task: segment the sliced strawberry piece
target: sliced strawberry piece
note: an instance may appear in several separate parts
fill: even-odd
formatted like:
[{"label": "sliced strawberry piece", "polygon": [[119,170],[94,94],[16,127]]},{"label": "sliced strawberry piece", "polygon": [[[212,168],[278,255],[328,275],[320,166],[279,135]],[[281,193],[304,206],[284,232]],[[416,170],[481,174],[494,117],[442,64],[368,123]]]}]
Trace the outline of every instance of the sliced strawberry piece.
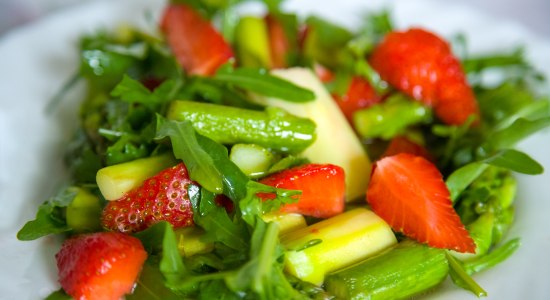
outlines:
[{"label": "sliced strawberry piece", "polygon": [[81,235],[65,240],[60,251],[56,255],[59,281],[65,292],[75,299],[95,299],[116,300],[120,299],[126,294],[131,293],[143,264],[147,257],[146,253],[139,239],[121,233],[109,232],[99,232],[97,233]]},{"label": "sliced strawberry piece", "polygon": [[407,31],[389,33],[375,49],[370,57],[370,62],[373,68],[380,74],[381,78],[408,95],[426,104],[434,107],[437,116],[446,124],[461,125],[472,115],[479,121],[479,109],[475,97],[458,60],[453,54],[448,43],[438,36],[422,29],[414,28]]},{"label": "sliced strawberry piece", "polygon": [[[284,205],[281,210],[285,212],[293,212],[315,217],[320,218],[327,218],[342,213],[344,209],[345,185],[345,180],[344,171],[341,167],[329,164],[308,164],[301,166],[285,170],[262,179],[260,182],[267,185],[279,188],[303,191],[297,203]],[[266,200],[274,197],[268,194],[258,195]]]},{"label": "sliced strawberry piece", "polygon": [[271,58],[272,68],[284,68],[288,67],[287,58],[290,51],[290,43],[286,33],[280,21],[276,17],[271,14],[265,15],[265,21],[267,26],[269,39]]},{"label": "sliced strawberry piece", "polygon": [[404,136],[395,136],[390,142],[384,153],[383,152],[382,157],[392,156],[401,153],[406,153],[413,154],[417,156],[420,156],[430,161],[434,161],[432,156],[427,149]]},{"label": "sliced strawberry piece", "polygon": [[402,232],[409,237],[433,247],[450,249],[462,252],[474,253],[476,247],[473,240],[461,222],[459,217],[453,208],[449,192],[444,182],[441,174],[433,164],[421,157],[406,153],[383,158],[375,163],[367,192],[367,200],[374,212],[387,222],[396,231]]},{"label": "sliced strawberry piece", "polygon": [[190,180],[185,164],[181,163],[180,164],[162,171],[158,174],[144,181],[142,185],[124,195],[121,199],[109,202],[104,209],[101,218],[102,225],[107,229],[122,232],[135,232],[143,230],[160,221],[166,221],[172,224],[174,228],[189,226],[193,225],[193,214],[190,200],[187,191],[189,184],[194,183]]},{"label": "sliced strawberry piece", "polygon": [[335,77],[334,73],[330,70],[322,65],[321,64],[315,63],[313,67],[314,71],[317,76],[321,81],[321,82],[326,83],[333,81]]},{"label": "sliced strawberry piece", "polygon": [[210,22],[202,17],[199,13],[189,6],[182,4],[170,4],[166,9],[162,18],[161,27],[162,31],[166,34],[168,42],[177,60],[188,73],[194,75],[210,75],[214,73],[216,69],[233,57],[233,52],[229,44],[225,41],[220,33],[216,31]]},{"label": "sliced strawberry piece", "polygon": [[367,108],[382,101],[381,97],[377,95],[375,91],[367,80],[357,76],[353,77],[349,86],[345,94],[341,96],[337,95],[333,95],[333,97],[344,114],[350,123],[352,123],[353,117],[354,112],[363,108]]}]

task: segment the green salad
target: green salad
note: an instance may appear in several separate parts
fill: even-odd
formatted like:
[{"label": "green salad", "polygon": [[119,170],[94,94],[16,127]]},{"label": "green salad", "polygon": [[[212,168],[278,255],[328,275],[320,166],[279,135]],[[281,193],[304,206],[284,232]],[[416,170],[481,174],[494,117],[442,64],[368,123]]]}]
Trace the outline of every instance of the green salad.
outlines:
[{"label": "green salad", "polygon": [[[300,16],[283,9],[283,0],[258,0],[265,13],[247,16],[239,10],[244,1],[175,0],[168,3],[151,31],[125,25],[113,31],[99,31],[79,38],[79,69],[49,104],[52,111],[68,101],[80,101],[80,124],[66,148],[65,161],[71,176],[65,186],[39,206],[35,219],[27,222],[16,236],[24,242],[55,234],[65,238],[55,258],[60,286],[48,299],[399,299],[428,293],[447,279],[479,298],[488,294],[471,276],[508,259],[520,245],[520,238],[506,235],[513,222],[517,186],[513,172],[537,176],[544,168],[527,154],[513,148],[518,142],[550,125],[550,100],[537,92],[546,82],[542,75],[526,61],[521,48],[483,56],[470,55],[466,39],[459,34],[447,40],[427,28],[395,28],[390,11],[372,11],[365,15],[357,28],[347,28],[317,16]],[[86,94],[80,99],[68,99],[67,92],[78,82],[85,82]],[[487,73],[499,73],[498,79],[486,84]]]}]

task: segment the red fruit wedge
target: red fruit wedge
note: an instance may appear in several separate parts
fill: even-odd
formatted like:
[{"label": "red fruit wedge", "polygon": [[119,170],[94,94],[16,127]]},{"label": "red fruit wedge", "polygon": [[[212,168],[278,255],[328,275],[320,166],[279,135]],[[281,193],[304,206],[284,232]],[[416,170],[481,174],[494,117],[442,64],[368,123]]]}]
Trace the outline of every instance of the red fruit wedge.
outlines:
[{"label": "red fruit wedge", "polygon": [[374,212],[387,222],[396,231],[402,232],[409,237],[432,247],[450,249],[460,252],[474,253],[476,248],[474,241],[469,235],[452,205],[449,192],[438,169],[432,163],[421,157],[406,153],[403,153],[383,158],[375,163],[367,192],[367,202],[371,205]]},{"label": "red fruit wedge", "polygon": [[388,82],[393,86],[415,99],[419,100],[426,104],[434,107],[436,114],[444,123],[454,125],[461,125],[472,115],[479,121],[480,116],[477,101],[458,60],[452,53],[449,44],[437,35],[422,29],[415,28],[402,32],[390,32],[371,54],[369,61],[373,68],[380,74],[381,78]]},{"label": "red fruit wedge", "polygon": [[345,94],[341,96],[337,95],[333,95],[333,97],[344,114],[350,123],[352,123],[353,117],[354,112],[361,109],[369,107],[382,101],[380,97],[376,93],[368,81],[360,77],[356,76],[353,77],[349,86]]},{"label": "red fruit wedge", "polygon": [[203,18],[199,13],[189,6],[182,4],[170,4],[166,9],[162,18],[161,29],[165,33],[170,47],[175,55],[177,60],[188,73],[194,75],[211,75],[223,64],[233,57],[233,52],[230,46],[216,30],[209,21]]},{"label": "red fruit wedge", "polygon": [[265,21],[267,26],[269,39],[271,58],[272,68],[284,68],[288,67],[287,58],[290,51],[290,43],[288,38],[280,21],[272,14],[265,15]]},{"label": "red fruit wedge", "polygon": [[417,156],[420,156],[430,161],[434,161],[433,158],[427,149],[413,141],[404,136],[395,136],[390,142],[384,153],[383,152],[382,157],[392,156],[401,153],[406,153],[413,154]]},{"label": "red fruit wedge", "polygon": [[[285,170],[262,179],[260,182],[267,185],[279,188],[303,191],[297,203],[284,205],[281,210],[285,212],[291,212],[319,218],[327,218],[343,212],[345,201],[345,180],[344,171],[341,167],[329,164],[308,164],[301,166]],[[258,195],[266,200],[272,198],[272,195],[266,194]]]},{"label": "red fruit wedge", "polygon": [[189,184],[194,183],[190,180],[185,164],[181,163],[180,164],[162,171],[158,174],[144,181],[142,185],[124,195],[121,199],[109,202],[104,209],[101,218],[102,225],[107,229],[115,231],[131,233],[143,230],[160,221],[166,221],[172,224],[174,228],[189,226],[193,225],[193,213],[189,197],[187,191]]},{"label": "red fruit wedge", "polygon": [[56,255],[59,281],[65,292],[75,299],[93,299],[116,300],[120,299],[126,294],[131,293],[143,264],[147,257],[146,253],[139,239],[121,233],[109,232],[100,232],[91,234],[80,235],[66,240],[63,244],[61,249]]}]

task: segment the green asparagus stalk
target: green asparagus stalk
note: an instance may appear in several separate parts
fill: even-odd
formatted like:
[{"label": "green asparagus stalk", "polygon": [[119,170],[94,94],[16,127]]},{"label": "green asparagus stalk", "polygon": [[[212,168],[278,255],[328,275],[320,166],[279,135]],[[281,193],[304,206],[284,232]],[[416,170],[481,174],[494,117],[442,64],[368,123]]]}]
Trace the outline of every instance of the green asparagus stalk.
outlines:
[{"label": "green asparagus stalk", "polygon": [[102,206],[99,198],[85,189],[76,187],[70,187],[69,190],[74,191],[76,195],[66,209],[66,221],[68,226],[76,233],[87,232],[92,232],[101,229],[100,218],[102,210]]},{"label": "green asparagus stalk", "polygon": [[379,252],[396,243],[396,239],[389,225],[375,214],[364,208],[357,208],[298,230],[290,232],[281,236],[281,242],[287,250],[285,257],[285,268],[288,273],[310,283],[319,285],[323,282],[325,274],[342,268],[362,260]]},{"label": "green asparagus stalk", "polygon": [[353,117],[353,122],[358,133],[364,138],[378,138],[389,139],[398,134],[402,133],[408,126],[420,123],[430,122],[432,116],[431,115],[430,109],[415,101],[411,101],[400,95],[396,95],[391,97],[382,104],[375,105],[369,108],[357,111]]},{"label": "green asparagus stalk", "polygon": [[239,20],[239,22],[235,30],[235,41],[237,53],[241,66],[248,67],[259,67],[270,68],[271,64],[269,43],[269,39],[267,33],[267,27],[263,19],[255,16],[245,16]]},{"label": "green asparagus stalk", "polygon": [[162,170],[176,164],[177,162],[171,154],[164,155],[145,158],[106,167],[99,170],[96,176],[96,181],[101,192],[105,199],[110,200],[115,200],[120,198],[127,192],[140,185],[148,178],[153,176]]},{"label": "green asparagus stalk", "polygon": [[255,144],[284,153],[299,153],[312,144],[315,139],[315,132],[316,126],[314,122],[308,119],[295,116],[279,108],[269,107],[262,111],[258,111],[220,105],[187,101],[172,101],[167,115],[168,119],[180,121],[189,120],[200,134],[204,135],[222,144],[231,144],[244,143]]},{"label": "green asparagus stalk", "polygon": [[275,156],[267,149],[255,144],[236,144],[231,149],[229,157],[247,176],[255,178],[267,172],[275,160]]},{"label": "green asparagus stalk", "polygon": [[449,268],[444,250],[429,247],[406,239],[389,250],[379,255],[347,268],[328,275],[325,284],[327,291],[333,294],[339,299],[400,299],[410,297],[420,293],[437,285],[446,278]]}]

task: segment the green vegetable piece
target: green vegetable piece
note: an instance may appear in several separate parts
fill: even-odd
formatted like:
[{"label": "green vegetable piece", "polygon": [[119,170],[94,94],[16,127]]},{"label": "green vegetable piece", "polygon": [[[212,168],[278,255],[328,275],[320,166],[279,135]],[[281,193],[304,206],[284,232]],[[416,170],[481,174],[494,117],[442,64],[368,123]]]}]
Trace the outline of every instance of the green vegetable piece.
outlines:
[{"label": "green vegetable piece", "polygon": [[450,192],[452,202],[455,202],[460,194],[477,178],[484,172],[488,165],[480,162],[473,162],[462,167],[454,171],[446,180],[446,184]]},{"label": "green vegetable piece", "polygon": [[364,138],[380,138],[388,140],[404,131],[408,126],[415,125],[419,123],[428,123],[431,119],[431,110],[418,102],[409,99],[402,95],[396,95],[391,97],[383,103],[375,105],[369,108],[357,111],[353,117],[353,122],[358,133]]},{"label": "green vegetable piece", "polygon": [[262,18],[253,16],[245,16],[240,19],[235,31],[235,46],[237,50],[238,60],[241,66],[246,67],[259,67],[270,68],[271,66],[270,51],[269,38],[267,34],[267,26]]},{"label": "green vegetable piece", "polygon": [[488,164],[509,169],[520,173],[532,175],[542,174],[544,170],[543,166],[533,159],[528,155],[522,152],[512,149],[505,149],[498,152],[494,155],[484,160]]},{"label": "green vegetable piece", "polygon": [[449,251],[452,255],[462,261],[470,260],[475,258],[486,254],[489,250],[493,243],[493,229],[495,221],[495,217],[493,213],[488,212],[481,215],[478,219],[471,223],[467,225],[467,229],[470,235],[474,241],[476,245],[476,250],[474,254],[468,253],[460,253],[453,251]]},{"label": "green vegetable piece", "polygon": [[285,268],[288,273],[310,283],[321,285],[326,274],[360,261],[379,252],[396,243],[396,238],[388,224],[375,214],[364,208],[357,208],[306,227],[290,232],[281,236],[281,243],[288,249],[285,256],[286,264]]},{"label": "green vegetable piece", "polygon": [[346,45],[354,36],[346,29],[336,24],[331,23],[319,17],[311,16],[306,21],[309,31],[304,43],[304,55],[309,61],[318,62],[331,68],[337,68],[343,66],[350,66],[353,61],[353,56],[351,51],[347,51]]},{"label": "green vegetable piece", "polygon": [[109,51],[98,49],[87,49],[82,51],[80,59],[81,60],[80,69],[80,73],[86,78],[95,86],[108,89],[111,88],[122,79],[123,75],[132,65],[136,63],[136,59],[132,57]]},{"label": "green vegetable piece", "polygon": [[73,187],[69,189],[74,190],[76,195],[66,209],[66,222],[68,226],[72,228],[73,231],[77,233],[86,232],[93,232],[101,229],[100,218],[102,210],[102,206],[99,197],[82,188]]},{"label": "green vegetable piece", "polygon": [[460,262],[451,255],[449,253],[445,253],[449,266],[449,274],[451,278],[456,285],[461,287],[471,292],[478,297],[482,297],[487,296],[487,292],[480,286],[470,276],[465,270]]},{"label": "green vegetable piece", "polygon": [[315,123],[308,119],[294,116],[279,108],[267,107],[264,112],[212,104],[187,101],[173,101],[169,108],[167,118],[179,121],[189,120],[197,132],[221,144],[252,143],[284,153],[299,153],[312,144],[315,139]]},{"label": "green vegetable piece", "polygon": [[202,241],[202,237],[204,236],[204,231],[197,227],[183,227],[175,230],[175,234],[178,242],[178,247],[179,251],[182,256],[187,257],[192,256],[196,254],[209,252],[214,248],[214,244],[209,242]]},{"label": "green vegetable piece", "polygon": [[307,225],[306,221],[303,215],[296,213],[289,213],[277,211],[272,211],[274,212],[267,213],[262,216],[263,221],[268,223],[272,222],[277,224],[279,228],[279,236],[289,232],[295,231],[302,228],[305,228]]},{"label": "green vegetable piece", "polygon": [[493,250],[486,255],[481,256],[472,260],[467,261],[463,263],[463,267],[466,273],[471,275],[492,267],[505,260],[509,257],[519,248],[521,244],[519,238],[510,240],[503,245]]},{"label": "green vegetable piece", "polygon": [[446,257],[445,250],[433,248],[407,240],[398,244],[389,250],[379,255],[347,268],[328,275],[325,282],[326,290],[334,295],[339,299],[396,299],[409,298],[437,285],[445,279],[449,270]]},{"label": "green vegetable piece", "polygon": [[250,68],[239,68],[233,69],[229,66],[219,69],[213,78],[218,82],[228,84],[261,95],[278,98],[291,102],[297,102],[299,103],[311,101],[315,99],[315,95],[312,91],[296,85],[291,82],[270,74],[266,69]]},{"label": "green vegetable piece", "polygon": [[142,184],[143,181],[153,176],[164,169],[174,165],[177,163],[173,156],[169,154],[165,154],[165,155],[150,157],[110,166],[100,169],[97,173],[96,180],[99,188],[103,196],[108,200],[116,200],[132,189],[137,187]]},{"label": "green vegetable piece", "polygon": [[50,234],[56,234],[70,231],[71,229],[66,223],[65,216],[64,218],[65,209],[72,201],[76,195],[76,192],[70,188],[65,188],[59,191],[58,194],[52,197],[39,206],[35,219],[27,222],[19,231],[17,234],[17,239],[24,241],[34,240]]},{"label": "green vegetable piece", "polygon": [[229,159],[235,163],[247,176],[255,178],[266,173],[274,162],[276,157],[266,148],[253,144],[236,144],[231,149]]}]

